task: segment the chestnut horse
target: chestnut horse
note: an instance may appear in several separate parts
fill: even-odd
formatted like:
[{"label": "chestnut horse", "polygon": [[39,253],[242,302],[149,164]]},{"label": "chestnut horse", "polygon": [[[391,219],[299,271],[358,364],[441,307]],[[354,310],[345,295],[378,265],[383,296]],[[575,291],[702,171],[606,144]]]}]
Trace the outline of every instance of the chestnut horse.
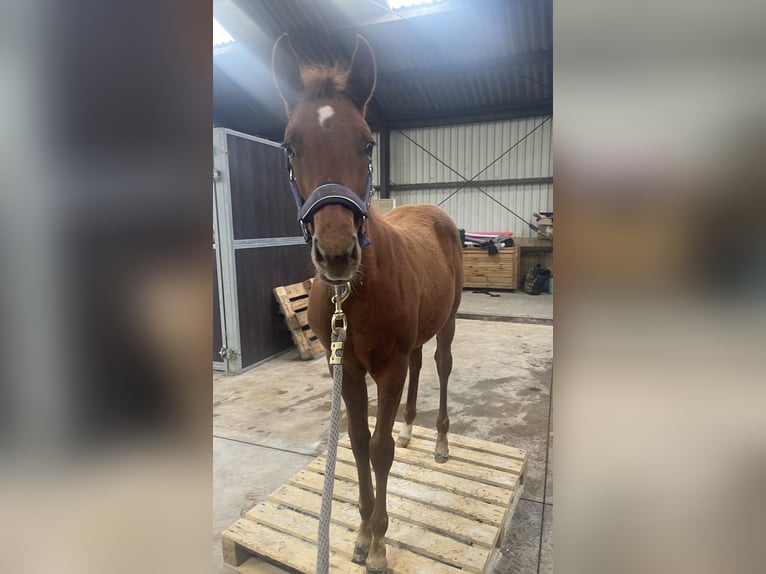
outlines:
[{"label": "chestnut horse", "polygon": [[[343,356],[342,396],[347,410],[349,435],[358,472],[360,525],[354,550],[354,562],[366,563],[368,572],[385,572],[387,565],[384,537],[388,526],[386,506],[387,479],[394,457],[393,427],[409,368],[409,382],[404,424],[396,445],[407,447],[414,418],[423,343],[437,336],[436,362],[440,386],[435,460],[444,463],[448,457],[447,385],[452,366],[451,346],[463,283],[461,242],[456,226],[446,213],[434,205],[406,205],[380,216],[367,209],[371,188],[371,156],[374,143],[364,116],[376,84],[375,56],[366,40],[359,35],[349,70],[313,67],[302,69],[286,34],[277,39],[273,53],[273,71],[277,89],[285,104],[288,120],[284,140],[292,188],[298,203],[317,278],[310,293],[308,322],[326,349],[330,348],[333,285],[352,283],[351,296],[343,303],[349,326]],[[368,372],[377,385],[377,422],[372,436],[368,427],[368,397],[365,377]],[[377,493],[373,492],[370,462],[375,473]]]}]

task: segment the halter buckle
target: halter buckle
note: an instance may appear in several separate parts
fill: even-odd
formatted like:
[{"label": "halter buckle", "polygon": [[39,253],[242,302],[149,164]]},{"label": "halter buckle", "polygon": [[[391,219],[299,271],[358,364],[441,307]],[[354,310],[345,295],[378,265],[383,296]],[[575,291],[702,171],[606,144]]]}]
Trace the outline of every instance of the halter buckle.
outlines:
[{"label": "halter buckle", "polygon": [[300,220],[299,222],[304,239],[307,243],[311,243],[312,239],[312,238],[303,220]]}]

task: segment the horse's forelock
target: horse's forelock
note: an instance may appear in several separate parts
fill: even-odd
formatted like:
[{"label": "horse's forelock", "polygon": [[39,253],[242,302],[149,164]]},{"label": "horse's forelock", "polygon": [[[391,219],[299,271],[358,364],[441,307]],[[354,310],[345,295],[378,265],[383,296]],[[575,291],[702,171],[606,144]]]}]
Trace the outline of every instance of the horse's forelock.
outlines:
[{"label": "horse's forelock", "polygon": [[302,70],[302,78],[304,86],[302,97],[305,100],[314,100],[326,98],[331,98],[342,93],[346,86],[348,76],[348,72],[336,67],[310,67]]}]

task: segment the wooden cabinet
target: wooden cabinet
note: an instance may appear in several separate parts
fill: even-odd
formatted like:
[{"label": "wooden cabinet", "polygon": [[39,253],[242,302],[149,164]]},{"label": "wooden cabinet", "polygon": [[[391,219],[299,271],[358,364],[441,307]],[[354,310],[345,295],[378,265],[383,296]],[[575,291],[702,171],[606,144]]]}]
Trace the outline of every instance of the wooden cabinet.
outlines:
[{"label": "wooden cabinet", "polygon": [[548,239],[534,238],[514,238],[515,243],[520,252],[519,257],[519,288],[523,288],[523,284],[526,273],[537,264],[549,268],[553,273],[553,241]]},{"label": "wooden cabinet", "polygon": [[472,248],[468,247],[463,250],[464,287],[473,288],[517,289],[519,278],[519,247],[506,247],[499,250],[497,254],[489,255],[487,249]]}]

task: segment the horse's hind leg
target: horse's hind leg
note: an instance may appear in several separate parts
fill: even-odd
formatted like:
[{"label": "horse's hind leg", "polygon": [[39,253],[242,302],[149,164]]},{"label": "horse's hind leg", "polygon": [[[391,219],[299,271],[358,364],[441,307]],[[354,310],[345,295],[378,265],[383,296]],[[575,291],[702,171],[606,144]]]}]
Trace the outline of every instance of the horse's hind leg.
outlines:
[{"label": "horse's hind leg", "polygon": [[416,406],[420,371],[422,366],[422,346],[413,349],[409,358],[409,380],[406,406],[404,411],[405,423],[403,424],[399,433],[396,445],[400,447],[407,447],[410,441],[412,433],[412,424],[416,416]]},{"label": "horse's hind leg", "polygon": [[437,438],[435,452],[435,461],[442,463],[448,461],[449,451],[447,435],[449,427],[449,419],[447,411],[447,395],[448,381],[452,368],[452,359],[451,346],[455,332],[455,315],[453,314],[437,335],[437,347],[435,357],[440,386],[440,396],[439,409],[436,426],[437,430]]}]

